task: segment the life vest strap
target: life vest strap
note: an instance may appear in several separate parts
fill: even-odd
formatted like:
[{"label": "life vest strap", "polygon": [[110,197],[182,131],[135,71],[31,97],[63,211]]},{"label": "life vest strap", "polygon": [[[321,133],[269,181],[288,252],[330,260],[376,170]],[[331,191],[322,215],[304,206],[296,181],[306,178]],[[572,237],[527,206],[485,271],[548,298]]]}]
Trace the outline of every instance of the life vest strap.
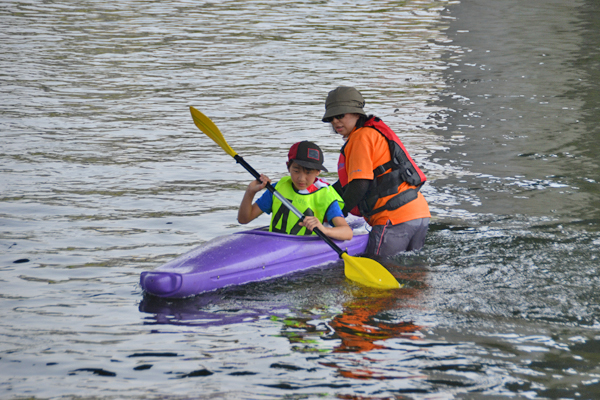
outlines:
[{"label": "life vest strap", "polygon": [[421,186],[420,186],[415,189],[408,189],[398,194],[387,201],[385,205],[382,206],[367,212],[361,211],[364,217],[369,217],[383,211],[389,211],[394,210],[401,207],[406,204],[418,198],[418,192]]},{"label": "life vest strap", "polygon": [[[385,210],[392,211],[418,198],[418,192],[427,178],[412,159],[399,138],[381,119],[374,117],[365,122],[364,127],[372,128],[384,137],[388,144],[391,160],[377,167],[373,171],[374,177],[364,198],[359,202],[358,209],[363,216],[368,217]],[[342,147],[338,165],[338,173],[340,184],[344,187],[349,183],[345,163],[345,151],[346,143]],[[394,195],[384,206],[374,209],[378,199]],[[408,189],[398,194],[399,186],[405,182],[413,186],[417,189]]]},{"label": "life vest strap", "polygon": [[377,177],[380,175],[381,175],[387,171],[388,170],[394,167],[395,164],[394,163],[391,159],[390,161],[379,166],[373,170],[374,176]]}]

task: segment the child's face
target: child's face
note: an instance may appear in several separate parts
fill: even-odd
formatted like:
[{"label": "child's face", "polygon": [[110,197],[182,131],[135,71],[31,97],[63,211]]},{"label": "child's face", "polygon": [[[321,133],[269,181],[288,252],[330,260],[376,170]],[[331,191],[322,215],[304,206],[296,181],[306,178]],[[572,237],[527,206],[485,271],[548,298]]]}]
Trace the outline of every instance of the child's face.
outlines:
[{"label": "child's face", "polygon": [[288,167],[290,173],[291,179],[294,185],[297,190],[303,190],[310,186],[315,180],[321,171],[313,169],[309,170],[299,165],[294,162]]}]

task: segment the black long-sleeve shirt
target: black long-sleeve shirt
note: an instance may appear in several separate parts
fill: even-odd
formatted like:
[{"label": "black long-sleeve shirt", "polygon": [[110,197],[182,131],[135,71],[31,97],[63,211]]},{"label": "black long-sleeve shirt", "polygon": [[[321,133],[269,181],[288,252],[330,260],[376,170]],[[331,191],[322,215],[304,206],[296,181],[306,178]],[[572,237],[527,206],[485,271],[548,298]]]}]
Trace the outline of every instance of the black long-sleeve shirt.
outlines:
[{"label": "black long-sleeve shirt", "polygon": [[336,190],[340,195],[344,201],[344,207],[342,211],[346,217],[351,210],[358,205],[360,201],[364,198],[368,190],[371,180],[365,179],[354,179],[343,188],[339,180],[333,185]]}]

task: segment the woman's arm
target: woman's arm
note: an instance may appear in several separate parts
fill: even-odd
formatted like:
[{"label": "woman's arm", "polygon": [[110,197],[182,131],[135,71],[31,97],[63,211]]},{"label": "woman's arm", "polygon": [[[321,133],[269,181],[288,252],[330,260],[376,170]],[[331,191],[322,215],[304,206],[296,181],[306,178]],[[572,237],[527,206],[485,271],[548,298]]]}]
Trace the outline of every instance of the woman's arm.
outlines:
[{"label": "woman's arm", "polygon": [[354,179],[349,184],[345,186],[343,196],[344,204],[343,213],[346,217],[350,211],[356,207],[366,194],[368,190],[371,180],[367,179]]}]

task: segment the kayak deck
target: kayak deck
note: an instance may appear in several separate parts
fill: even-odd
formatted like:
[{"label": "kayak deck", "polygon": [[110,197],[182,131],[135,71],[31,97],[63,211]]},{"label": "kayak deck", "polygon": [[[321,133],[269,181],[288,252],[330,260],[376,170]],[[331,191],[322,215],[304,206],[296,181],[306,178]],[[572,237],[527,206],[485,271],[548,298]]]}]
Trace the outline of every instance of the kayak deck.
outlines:
[{"label": "kayak deck", "polygon": [[[338,260],[338,254],[317,236],[298,236],[269,232],[263,228],[240,232],[230,235],[218,237],[182,255],[152,271],[141,272],[140,285],[145,292],[158,297],[177,298],[188,297],[232,285],[236,285],[273,278]],[[355,234],[350,241],[333,241],[350,255],[360,254],[365,251],[368,234]]]}]

